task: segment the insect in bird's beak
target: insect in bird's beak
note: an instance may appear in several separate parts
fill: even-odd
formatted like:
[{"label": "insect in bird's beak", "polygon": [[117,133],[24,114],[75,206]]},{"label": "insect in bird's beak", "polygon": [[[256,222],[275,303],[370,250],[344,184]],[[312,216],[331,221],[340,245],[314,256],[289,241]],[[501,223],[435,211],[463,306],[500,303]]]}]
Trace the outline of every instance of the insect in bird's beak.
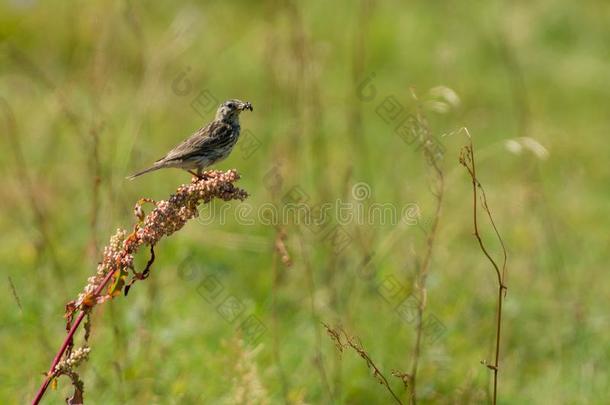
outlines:
[{"label": "insect in bird's beak", "polygon": [[241,105],[241,110],[248,110],[253,111],[253,107],[251,103],[250,102],[246,102]]}]

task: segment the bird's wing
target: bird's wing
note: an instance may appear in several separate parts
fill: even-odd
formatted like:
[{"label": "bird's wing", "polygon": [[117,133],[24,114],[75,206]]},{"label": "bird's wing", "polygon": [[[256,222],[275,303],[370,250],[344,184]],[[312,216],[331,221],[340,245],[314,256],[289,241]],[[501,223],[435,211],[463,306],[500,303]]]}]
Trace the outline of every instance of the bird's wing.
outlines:
[{"label": "bird's wing", "polygon": [[158,160],[157,163],[186,159],[194,155],[197,155],[206,150],[214,150],[222,147],[229,142],[232,129],[230,125],[219,121],[214,121],[200,129],[169,152],[166,156]]}]

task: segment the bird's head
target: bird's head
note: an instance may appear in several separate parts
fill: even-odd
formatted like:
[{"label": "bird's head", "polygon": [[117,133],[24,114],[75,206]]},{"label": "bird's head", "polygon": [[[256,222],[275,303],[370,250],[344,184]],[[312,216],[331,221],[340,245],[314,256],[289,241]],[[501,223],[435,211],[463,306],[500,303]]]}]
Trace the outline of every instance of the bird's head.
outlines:
[{"label": "bird's head", "polygon": [[236,99],[231,99],[223,103],[218,107],[216,115],[216,120],[228,122],[236,121],[243,110],[247,110],[254,111],[251,102],[246,102]]}]

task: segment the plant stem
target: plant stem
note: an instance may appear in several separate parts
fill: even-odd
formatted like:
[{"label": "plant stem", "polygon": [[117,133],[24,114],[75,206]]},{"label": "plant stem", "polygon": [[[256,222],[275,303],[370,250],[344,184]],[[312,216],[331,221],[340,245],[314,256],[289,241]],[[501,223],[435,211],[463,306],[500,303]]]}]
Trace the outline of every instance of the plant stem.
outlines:
[{"label": "plant stem", "polygon": [[[493,364],[486,366],[493,371],[493,381],[492,404],[496,405],[497,401],[499,366],[499,362],[501,339],[502,307],[507,288],[505,283],[506,275],[507,252],[502,238],[496,226],[489,208],[484,190],[477,178],[475,160],[474,149],[471,137],[467,129],[464,130],[469,139],[469,145],[464,148],[460,158],[460,162],[468,171],[472,181],[473,195],[473,218],[474,234],[482,251],[494,268],[497,277],[498,285],[498,297],[496,311],[496,321],[495,354]],[[491,256],[486,247],[480,235],[477,217],[477,201],[480,196],[481,200],[481,205],[486,214],[499,241],[502,248],[503,259],[501,271],[496,261]]]},{"label": "plant stem", "polygon": [[442,172],[439,170],[437,173],[439,177],[439,188],[438,192],[435,196],[437,200],[433,223],[427,238],[426,247],[426,251],[422,265],[417,278],[417,285],[419,292],[417,312],[416,335],[416,339],[412,355],[412,365],[409,379],[410,381],[410,403],[415,405],[417,400],[416,393],[416,383],[423,331],[423,318],[426,302],[426,282],[432,255],[434,243],[439,223],[443,196],[444,180]]},{"label": "plant stem", "polygon": [[[55,376],[55,368],[61,359],[73,338],[73,337],[86,315],[86,311],[82,309],[72,326],[50,366],[49,370],[45,379],[32,402],[32,405],[38,405],[49,385]],[[111,278],[114,271],[110,270],[102,282],[94,292],[94,297],[97,297],[105,287]]]},{"label": "plant stem", "polygon": [[501,331],[502,308],[503,300],[503,294],[504,286],[500,285],[498,289],[497,321],[496,328],[496,343],[494,365],[493,371],[494,375],[493,390],[493,404],[495,405],[497,401],[498,374],[499,368],[500,343]]},{"label": "plant stem", "polygon": [[[427,146],[432,138],[427,122],[418,105],[418,121],[426,133],[422,144],[423,146],[423,155],[435,173],[437,184],[437,189],[431,191],[436,200],[435,211],[431,228],[427,235],[426,242],[426,249],[423,260],[422,265],[418,267],[418,271],[416,275],[414,289],[418,294],[418,302],[416,320],[416,338],[412,353],[412,364],[408,379],[410,386],[409,404],[414,405],[417,403],[417,390],[416,386],[419,360],[421,352],[421,346],[423,334],[423,320],[427,296],[426,283],[429,270],[435,241],[439,225],[445,184],[444,183],[444,175],[434,153]],[[418,101],[414,91],[412,94],[416,101]]]}]

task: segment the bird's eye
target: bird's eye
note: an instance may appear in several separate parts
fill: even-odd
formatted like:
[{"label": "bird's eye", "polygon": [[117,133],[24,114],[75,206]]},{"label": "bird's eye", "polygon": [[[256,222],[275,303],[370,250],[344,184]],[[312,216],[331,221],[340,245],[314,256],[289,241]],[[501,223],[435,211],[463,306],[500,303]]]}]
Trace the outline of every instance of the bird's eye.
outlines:
[{"label": "bird's eye", "polygon": [[232,110],[235,106],[235,104],[231,102],[227,104],[227,107],[231,108]]}]

